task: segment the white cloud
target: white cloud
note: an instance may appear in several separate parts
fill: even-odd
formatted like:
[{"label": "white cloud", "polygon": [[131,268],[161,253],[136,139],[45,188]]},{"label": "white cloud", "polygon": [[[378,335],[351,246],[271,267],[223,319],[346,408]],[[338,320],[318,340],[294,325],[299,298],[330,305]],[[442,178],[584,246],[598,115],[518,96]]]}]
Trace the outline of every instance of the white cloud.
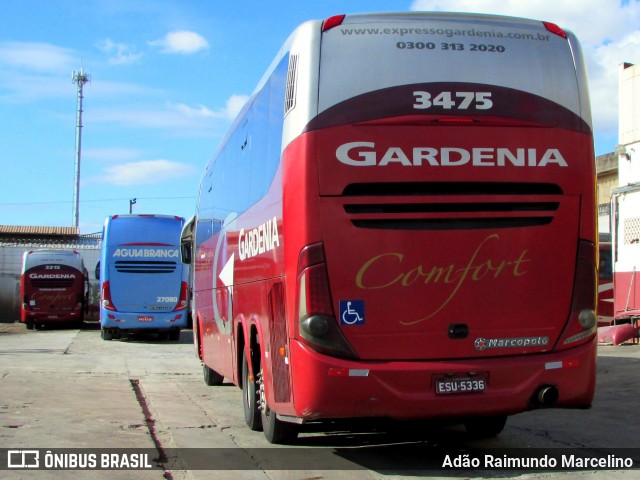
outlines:
[{"label": "white cloud", "polygon": [[194,108],[181,103],[182,104],[169,105],[176,110],[186,117],[192,118],[196,118],[217,117],[216,113],[205,106],[201,104]]},{"label": "white cloud", "polygon": [[162,183],[180,177],[190,176],[199,173],[195,167],[191,165],[162,159],[157,160],[148,160],[126,163],[106,168],[101,176],[88,179],[84,184],[93,184],[97,183],[124,186]]},{"label": "white cloud", "polygon": [[112,65],[120,65],[136,63],[142,58],[143,54],[136,52],[134,47],[128,45],[123,43],[117,43],[108,38],[97,43],[97,47],[105,54],[109,55],[108,63]]},{"label": "white cloud", "polygon": [[11,42],[0,42],[0,96],[0,101],[7,103],[20,103],[26,101],[38,101],[44,99],[62,97],[73,91],[68,89],[71,83],[71,73],[77,66],[77,57],[72,50],[45,43]]},{"label": "white cloud", "polygon": [[0,65],[3,69],[8,67],[22,71],[42,73],[51,73],[66,72],[70,73],[78,61],[78,59],[72,50],[54,45],[43,43],[9,42],[0,42]]},{"label": "white cloud", "polygon": [[100,77],[94,77],[90,85],[90,89],[85,91],[90,92],[92,96],[98,97],[102,99],[111,98],[115,98],[122,100],[124,96],[133,96],[138,99],[147,96],[156,96],[165,94],[164,89],[153,87],[148,84],[139,84],[117,81],[113,81]]},{"label": "white cloud", "polygon": [[175,31],[169,33],[160,39],[148,42],[150,46],[160,48],[162,53],[177,54],[192,54],[202,50],[208,49],[209,45],[206,39],[197,33],[188,31]]},{"label": "white cloud", "polygon": [[192,118],[200,117],[219,118],[230,121],[234,120],[237,115],[245,104],[249,98],[247,95],[233,95],[227,99],[227,100],[224,108],[216,111],[211,110],[203,105],[199,105],[195,108],[182,104],[171,105],[174,108],[187,117]]},{"label": "white cloud", "polygon": [[183,103],[167,103],[164,108],[137,107],[133,108],[115,108],[107,107],[90,109],[85,112],[85,117],[88,122],[118,123],[125,127],[140,128],[165,129],[184,134],[197,135],[210,135],[216,120],[232,121],[249,98],[245,95],[233,95],[228,98],[224,107],[218,110],[213,110],[204,105],[190,106]]},{"label": "white cloud", "polygon": [[83,148],[82,152],[83,158],[101,162],[117,163],[130,161],[138,159],[143,155],[143,151],[133,148],[111,147],[105,148]]},{"label": "white cloud", "polygon": [[235,118],[249,98],[248,96],[244,95],[232,95],[227,101],[225,107],[222,111],[225,118],[229,120],[233,120]]},{"label": "white cloud", "polygon": [[533,2],[518,0],[415,0],[411,6],[412,10],[454,11],[510,15],[549,21],[574,32],[581,42],[588,67],[590,91],[595,132],[611,136],[617,134],[618,116],[618,66],[624,62],[640,63],[640,0],[558,0]]},{"label": "white cloud", "polygon": [[45,99],[60,98],[68,97],[72,99],[75,92],[75,88],[71,82],[71,69],[63,76],[59,75],[41,74],[22,74],[4,70],[0,67],[0,101],[10,104],[16,104],[27,102],[41,101]]}]

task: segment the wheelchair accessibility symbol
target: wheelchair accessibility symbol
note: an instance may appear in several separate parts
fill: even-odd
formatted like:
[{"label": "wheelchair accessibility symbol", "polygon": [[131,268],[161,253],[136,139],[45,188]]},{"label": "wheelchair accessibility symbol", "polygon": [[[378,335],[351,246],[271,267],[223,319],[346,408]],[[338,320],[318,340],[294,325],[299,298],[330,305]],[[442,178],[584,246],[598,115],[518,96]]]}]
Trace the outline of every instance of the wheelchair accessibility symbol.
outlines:
[{"label": "wheelchair accessibility symbol", "polygon": [[349,325],[364,324],[365,320],[365,309],[363,300],[340,300],[340,323],[343,325]]}]

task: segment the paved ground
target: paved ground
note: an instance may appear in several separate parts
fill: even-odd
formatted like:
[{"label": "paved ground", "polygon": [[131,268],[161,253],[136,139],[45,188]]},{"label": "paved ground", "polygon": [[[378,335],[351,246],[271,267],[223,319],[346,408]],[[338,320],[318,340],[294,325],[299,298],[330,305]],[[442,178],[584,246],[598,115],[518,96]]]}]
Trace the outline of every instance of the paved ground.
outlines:
[{"label": "paved ground", "polygon": [[[631,448],[623,451],[640,463],[640,345],[604,346],[599,348],[598,389],[593,409],[585,411],[546,410],[527,413],[511,417],[503,433],[495,440],[471,441],[460,429],[410,424],[386,430],[337,425],[327,431],[308,430],[302,434],[296,447],[275,447],[267,443],[261,433],[250,431],[244,424],[240,390],[230,384],[207,388],[202,379],[200,364],[193,355],[191,331],[184,331],[179,342],[159,341],[153,337],[124,341],[103,342],[94,324],[82,330],[70,329],[27,331],[23,325],[0,323],[0,449],[128,448],[168,457],[151,471],[46,471],[0,470],[0,478],[17,479],[79,478],[84,479],[294,479],[349,478],[363,479],[449,477],[458,475],[455,471],[406,471],[418,457],[442,446],[470,452],[478,448],[570,448],[599,453],[612,448]],[[529,472],[508,469],[474,473],[460,472],[461,477],[520,478],[638,478],[639,471]],[[188,470],[186,463],[190,456],[201,462],[227,462],[234,467],[246,464],[246,470]],[[291,465],[298,463],[295,470],[283,470],[282,458]]]}]

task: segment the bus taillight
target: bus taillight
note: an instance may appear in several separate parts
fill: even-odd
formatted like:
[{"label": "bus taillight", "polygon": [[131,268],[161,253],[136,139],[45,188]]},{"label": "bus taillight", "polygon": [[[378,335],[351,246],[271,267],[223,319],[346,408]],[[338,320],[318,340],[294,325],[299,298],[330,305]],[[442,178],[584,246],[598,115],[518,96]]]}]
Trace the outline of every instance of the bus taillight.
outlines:
[{"label": "bus taillight", "polygon": [[344,20],[345,16],[343,13],[342,15],[338,15],[330,17],[324,20],[322,26],[322,32],[324,32],[342,24]]},{"label": "bus taillight", "polygon": [[597,274],[596,263],[596,248],[593,243],[583,240],[579,242],[571,309],[569,321],[560,339],[558,349],[570,348],[590,338],[595,335],[597,322],[596,311]]},{"label": "bus taillight", "polygon": [[315,350],[327,354],[344,357],[355,357],[354,353],[346,340],[341,333],[337,324],[333,308],[323,247],[322,242],[304,247],[299,255],[297,284],[298,286],[297,305],[300,336]]},{"label": "bus taillight", "polygon": [[181,285],[180,294],[177,305],[173,311],[178,311],[186,309],[188,305],[188,292],[189,288],[187,282],[182,282]]},{"label": "bus taillight", "polygon": [[109,283],[110,282],[104,280],[102,290],[102,307],[108,310],[116,311],[116,309],[112,302]]},{"label": "bus taillight", "polygon": [[565,31],[557,25],[553,23],[549,22],[542,22],[546,29],[550,32],[561,37],[566,39],[567,35]]}]

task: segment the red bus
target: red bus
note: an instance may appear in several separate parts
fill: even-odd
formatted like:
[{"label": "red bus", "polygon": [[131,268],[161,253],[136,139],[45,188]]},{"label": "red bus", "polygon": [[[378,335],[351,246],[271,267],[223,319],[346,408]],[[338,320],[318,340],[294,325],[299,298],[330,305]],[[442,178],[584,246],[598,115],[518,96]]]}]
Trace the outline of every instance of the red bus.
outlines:
[{"label": "red bus", "polygon": [[461,422],[472,435],[494,436],[502,430],[509,415],[541,407],[586,408],[593,402],[596,366],[596,231],[594,151],[585,66],[575,36],[551,23],[495,16],[418,12],[337,16],[303,24],[292,33],[204,171],[196,215],[182,230],[183,256],[192,262],[194,338],[207,384],[219,384],[226,378],[243,389],[245,422],[275,443],[292,441],[303,423],[343,418],[444,419]]},{"label": "red bus", "polygon": [[44,249],[24,252],[20,286],[21,310],[21,321],[29,329],[37,328],[42,325],[56,325],[66,323],[82,324],[86,311],[88,299],[88,274],[81,256],[77,251],[56,250],[52,249],[48,250]]}]

